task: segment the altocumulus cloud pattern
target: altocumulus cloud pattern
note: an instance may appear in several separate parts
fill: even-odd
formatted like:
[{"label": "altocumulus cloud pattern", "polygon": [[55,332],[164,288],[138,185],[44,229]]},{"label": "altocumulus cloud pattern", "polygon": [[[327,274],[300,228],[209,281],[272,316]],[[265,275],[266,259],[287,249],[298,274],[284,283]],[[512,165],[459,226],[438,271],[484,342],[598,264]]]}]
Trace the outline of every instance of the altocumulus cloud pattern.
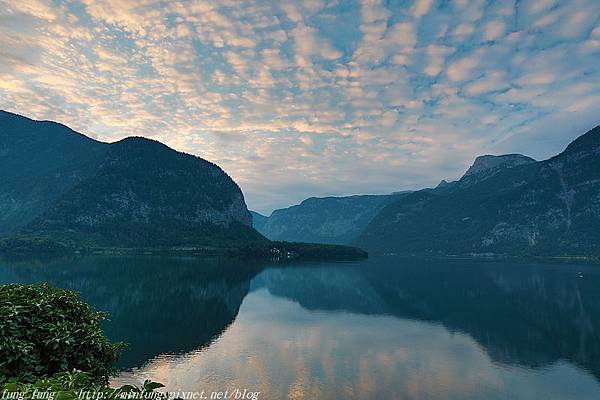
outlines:
[{"label": "altocumulus cloud pattern", "polygon": [[435,1],[321,0],[217,0],[213,1],[95,0],[67,1],[3,0],[0,9],[0,108],[37,118],[57,120],[101,140],[115,140],[130,135],[142,135],[163,141],[179,150],[194,153],[219,164],[242,186],[250,207],[266,212],[313,195],[383,192],[418,187],[460,175],[478,153],[516,151],[540,158],[559,152],[570,140],[599,122],[597,107],[600,102],[600,3],[596,0]]}]

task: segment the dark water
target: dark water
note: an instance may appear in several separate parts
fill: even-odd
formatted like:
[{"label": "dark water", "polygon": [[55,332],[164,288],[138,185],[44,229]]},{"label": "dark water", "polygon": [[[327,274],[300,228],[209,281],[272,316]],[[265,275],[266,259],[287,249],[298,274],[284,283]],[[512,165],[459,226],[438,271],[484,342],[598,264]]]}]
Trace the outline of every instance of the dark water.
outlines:
[{"label": "dark water", "polygon": [[0,283],[49,281],[60,287],[77,290],[97,309],[110,312],[111,320],[105,327],[108,337],[131,344],[121,360],[122,373],[114,384],[151,379],[165,383],[170,390],[205,391],[244,389],[259,393],[261,399],[600,399],[600,266],[487,263],[468,261],[437,261],[378,258],[355,264],[311,264],[281,267],[215,259],[94,257],[58,260],[51,262],[0,262]]}]

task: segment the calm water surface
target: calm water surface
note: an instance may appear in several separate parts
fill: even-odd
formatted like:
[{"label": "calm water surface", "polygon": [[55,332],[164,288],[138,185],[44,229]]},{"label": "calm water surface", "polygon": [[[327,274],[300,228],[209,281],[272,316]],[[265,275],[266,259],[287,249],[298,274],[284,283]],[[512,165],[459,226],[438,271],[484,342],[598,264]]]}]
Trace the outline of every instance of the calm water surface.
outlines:
[{"label": "calm water surface", "polygon": [[163,382],[169,390],[208,391],[243,389],[260,392],[261,399],[600,399],[600,266],[501,264],[466,261],[437,261],[378,258],[352,264],[308,264],[292,266],[249,264],[219,259],[112,257],[90,257],[41,262],[0,262],[0,283],[49,281],[58,286],[79,291],[95,308],[112,314],[104,329],[112,339],[130,343],[119,365],[122,371],[115,384],[153,380]]}]

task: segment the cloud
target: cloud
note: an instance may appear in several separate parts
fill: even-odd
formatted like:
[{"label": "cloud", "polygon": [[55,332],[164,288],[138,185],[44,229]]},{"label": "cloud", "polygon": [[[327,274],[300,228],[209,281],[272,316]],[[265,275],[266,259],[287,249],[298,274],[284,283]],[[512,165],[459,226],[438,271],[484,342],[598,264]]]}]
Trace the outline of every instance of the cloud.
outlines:
[{"label": "cloud", "polygon": [[296,61],[301,67],[310,64],[309,59],[313,56],[318,56],[328,60],[334,60],[341,57],[342,53],[338,50],[327,40],[320,37],[316,29],[305,25],[300,24],[293,29],[291,33],[294,39],[296,47]]},{"label": "cloud", "polygon": [[470,95],[475,96],[494,91],[502,90],[508,88],[508,82],[507,84],[506,74],[502,71],[489,71],[481,78],[469,84],[466,88],[466,92]]},{"label": "cloud", "polygon": [[431,8],[433,4],[433,0],[416,0],[416,1],[412,9],[412,13],[416,18],[420,18],[427,14]]},{"label": "cloud", "polygon": [[484,32],[484,40],[495,40],[499,38],[504,34],[505,30],[505,24],[501,21],[492,21],[488,23],[485,27]]},{"label": "cloud", "polygon": [[[110,141],[130,135],[145,135],[218,163],[241,185],[251,207],[267,212],[313,195],[385,192],[434,184],[442,178],[452,179],[460,175],[477,154],[493,151],[500,142],[506,151],[527,153],[542,141],[547,120],[567,130],[600,124],[595,108],[600,100],[600,27],[594,18],[600,11],[600,3],[594,0],[497,2],[479,0],[388,2],[381,0],[360,0],[356,2],[275,0],[166,2],[151,0],[75,0],[67,4],[53,4],[40,0],[7,0],[0,11],[0,107],[36,118],[57,120],[93,137]],[[551,134],[554,146],[542,146],[536,157],[544,158],[577,133]],[[567,122],[577,117],[577,125]]]},{"label": "cloud", "polygon": [[448,67],[447,72],[448,78],[452,81],[462,81],[474,78],[472,73],[480,63],[480,58],[477,54],[473,54],[465,57],[459,60],[454,62]]},{"label": "cloud", "polygon": [[474,24],[468,23],[462,23],[455,28],[454,32],[454,36],[461,37],[459,38],[463,38],[466,36],[470,35],[475,31],[475,27]]},{"label": "cloud", "polygon": [[445,57],[455,52],[453,48],[444,46],[436,45],[430,45],[426,48],[426,52],[428,57],[428,63],[424,71],[428,75],[433,76],[437,76],[442,70],[445,63]]},{"label": "cloud", "polygon": [[529,12],[534,13],[532,14],[539,13],[548,9],[556,4],[558,2],[555,0],[535,0],[533,1],[529,1]]}]

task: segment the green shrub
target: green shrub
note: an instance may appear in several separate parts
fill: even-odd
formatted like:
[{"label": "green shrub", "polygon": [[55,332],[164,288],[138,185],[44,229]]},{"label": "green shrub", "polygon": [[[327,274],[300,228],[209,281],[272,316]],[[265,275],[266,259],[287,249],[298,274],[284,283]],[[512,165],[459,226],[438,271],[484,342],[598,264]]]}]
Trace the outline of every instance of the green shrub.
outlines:
[{"label": "green shrub", "polygon": [[[130,385],[126,385],[119,388],[111,388],[105,384],[99,384],[90,374],[79,371],[57,373],[51,377],[41,378],[32,383],[19,381],[14,379],[0,385],[0,393],[3,393],[5,398],[16,398],[23,400],[41,399],[46,400],[71,400],[82,399],[107,400],[113,399],[118,400],[165,400],[167,395],[154,390],[165,386],[158,383],[146,380],[141,387]],[[20,394],[18,397],[11,396],[10,393]]]},{"label": "green shrub", "polygon": [[0,286],[0,384],[13,377],[23,382],[34,382],[40,377],[48,377],[57,373],[76,369],[87,373],[95,382],[106,383],[109,377],[115,373],[112,365],[118,359],[120,351],[124,345],[120,343],[111,343],[103,334],[99,324],[106,318],[104,313],[92,311],[77,293],[55,288],[47,284],[20,285],[13,284]]}]

